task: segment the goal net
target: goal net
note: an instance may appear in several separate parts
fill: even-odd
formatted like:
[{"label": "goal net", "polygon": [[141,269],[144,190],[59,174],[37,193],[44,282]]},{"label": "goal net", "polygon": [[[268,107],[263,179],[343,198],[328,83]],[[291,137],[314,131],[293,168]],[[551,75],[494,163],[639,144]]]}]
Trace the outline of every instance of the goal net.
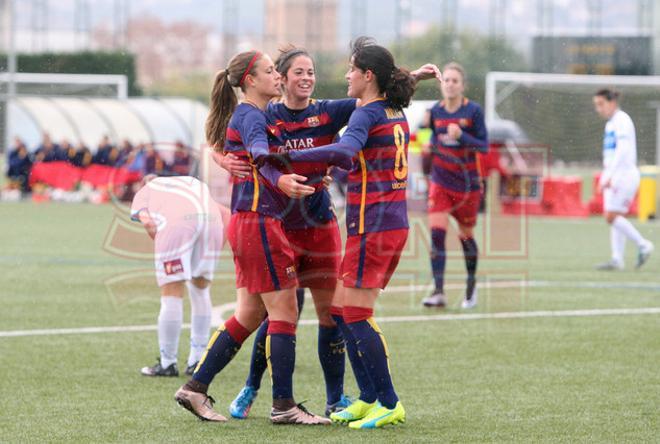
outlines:
[{"label": "goal net", "polygon": [[532,142],[550,147],[550,161],[599,165],[602,157],[602,141],[605,122],[600,119],[593,109],[592,98],[597,89],[612,88],[620,92],[620,107],[630,115],[636,126],[639,164],[658,164],[658,123],[660,119],[660,76],[609,76],[492,72],[487,75],[485,109],[487,120],[505,119],[514,121],[525,131]]}]

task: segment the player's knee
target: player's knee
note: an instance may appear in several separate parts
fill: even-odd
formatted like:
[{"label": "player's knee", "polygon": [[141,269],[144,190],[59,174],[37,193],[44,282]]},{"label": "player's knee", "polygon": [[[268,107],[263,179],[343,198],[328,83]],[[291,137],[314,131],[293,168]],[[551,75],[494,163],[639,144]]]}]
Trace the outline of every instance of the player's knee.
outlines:
[{"label": "player's knee", "polygon": [[318,319],[320,325],[328,327],[333,327],[336,325],[331,315],[330,305],[322,307],[316,307],[316,311]]},{"label": "player's knee", "polygon": [[237,307],[237,309],[234,314],[234,316],[239,323],[247,330],[251,332],[255,331],[260,325],[263,321],[265,316],[265,312],[261,312],[255,309]]},{"label": "player's knee", "polygon": [[191,279],[191,283],[196,287],[200,289],[204,289],[208,287],[210,285],[210,281],[207,279],[203,277],[194,277]]},{"label": "player's knee", "polygon": [[184,292],[184,281],[179,281],[175,282],[172,282],[161,285],[161,296],[181,297],[182,299]]},{"label": "player's knee", "polygon": [[459,236],[462,238],[473,238],[474,236],[474,232],[473,227],[463,226],[465,225],[459,225]]},{"label": "player's knee", "polygon": [[448,224],[448,213],[442,212],[434,212],[429,214],[429,224],[431,228],[446,229]]}]

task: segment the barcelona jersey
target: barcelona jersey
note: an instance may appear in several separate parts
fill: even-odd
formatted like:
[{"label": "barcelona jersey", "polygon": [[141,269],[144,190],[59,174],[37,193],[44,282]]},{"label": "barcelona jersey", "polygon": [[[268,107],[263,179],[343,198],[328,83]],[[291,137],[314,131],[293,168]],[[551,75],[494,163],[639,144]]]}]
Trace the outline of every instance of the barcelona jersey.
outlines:
[{"label": "barcelona jersey", "polygon": [[353,158],[353,165],[348,176],[346,221],[348,235],[356,235],[371,232],[408,228],[406,193],[408,172],[407,158],[409,139],[409,128],[404,112],[395,108],[385,98],[368,103],[356,109],[350,119],[346,132],[342,135],[340,143],[348,146],[355,150],[360,148]]},{"label": "barcelona jersey", "polygon": [[[282,102],[270,103],[266,111],[271,123],[269,140],[271,152],[285,153],[328,145],[333,142],[340,129],[346,125],[355,107],[356,102],[353,98],[341,100],[312,100],[308,107],[303,110],[290,110]],[[326,173],[328,166],[327,162],[302,162],[292,164],[293,172],[308,178],[306,184],[316,187],[315,193],[302,199],[291,199],[283,218],[285,229],[299,229],[319,226],[335,218],[330,197],[321,180]]]},{"label": "barcelona jersey", "polygon": [[[477,156],[477,152],[488,152],[487,132],[481,107],[465,98],[459,109],[454,112],[450,113],[445,109],[444,102],[439,102],[430,109],[433,135],[431,142],[432,148],[432,162],[431,181],[451,191],[464,192],[480,191],[481,184]],[[462,135],[456,140],[449,137],[447,131],[448,126],[453,123],[458,125],[462,131]]]},{"label": "barcelona jersey", "polygon": [[281,219],[288,205],[288,198],[276,188],[272,180],[267,180],[264,176],[266,168],[258,169],[255,162],[260,157],[268,154],[269,147],[268,136],[268,124],[266,114],[258,108],[242,102],[236,108],[228,124],[224,153],[231,153],[251,165],[252,171],[247,177],[243,178],[232,176],[233,187],[232,191],[231,206],[232,213],[239,212],[255,212],[263,215]]}]

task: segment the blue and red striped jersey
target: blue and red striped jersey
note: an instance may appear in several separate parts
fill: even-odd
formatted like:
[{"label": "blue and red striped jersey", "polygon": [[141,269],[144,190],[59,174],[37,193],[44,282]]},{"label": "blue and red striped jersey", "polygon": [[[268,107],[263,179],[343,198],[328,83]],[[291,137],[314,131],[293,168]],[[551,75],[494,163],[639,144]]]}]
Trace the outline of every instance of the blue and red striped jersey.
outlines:
[{"label": "blue and red striped jersey", "polygon": [[290,152],[287,157],[293,162],[324,161],[349,170],[348,180],[346,221],[348,235],[353,235],[397,229],[408,228],[406,193],[408,169],[407,156],[409,137],[409,128],[404,112],[395,108],[387,99],[377,99],[358,108],[353,112],[345,132],[339,142],[319,148]]},{"label": "blue and red striped jersey", "polygon": [[252,168],[251,174],[244,178],[232,176],[232,190],[231,207],[232,213],[249,211],[276,218],[281,220],[288,204],[289,198],[278,190],[272,176],[263,177],[270,165],[257,169],[256,162],[260,157],[268,154],[269,150],[268,132],[270,127],[265,112],[247,103],[241,103],[236,108],[228,124],[224,152],[233,154],[241,160],[248,162]]},{"label": "blue and red striped jersey", "polygon": [[[481,184],[477,156],[477,152],[488,152],[487,132],[481,107],[474,102],[464,99],[459,109],[451,114],[444,108],[444,102],[437,103],[431,109],[431,124],[433,132],[432,145],[432,165],[431,180],[435,183],[453,191],[464,192],[476,191],[480,190]],[[453,123],[459,125],[462,130],[462,135],[458,140],[450,139],[447,134],[447,127]]]},{"label": "blue and red striped jersey", "polygon": [[[356,99],[344,99],[340,100],[312,100],[306,109],[299,111],[290,110],[281,102],[270,103],[266,111],[271,123],[269,140],[271,152],[285,153],[328,145],[334,141],[340,129],[346,125],[356,106]],[[317,192],[302,199],[291,199],[283,220],[286,229],[302,229],[321,225],[335,218],[329,193],[323,185],[322,180],[328,168],[327,162],[303,162],[292,164],[292,172],[308,177],[306,184],[315,186]]]},{"label": "blue and red striped jersey", "polygon": [[409,139],[409,128],[404,112],[396,109],[386,100],[376,100],[356,109],[351,118],[347,129],[340,141],[349,145],[359,144],[362,148],[353,159],[353,166],[348,175],[346,223],[348,234],[352,235],[397,229],[408,228],[406,193],[408,169],[407,159]]}]

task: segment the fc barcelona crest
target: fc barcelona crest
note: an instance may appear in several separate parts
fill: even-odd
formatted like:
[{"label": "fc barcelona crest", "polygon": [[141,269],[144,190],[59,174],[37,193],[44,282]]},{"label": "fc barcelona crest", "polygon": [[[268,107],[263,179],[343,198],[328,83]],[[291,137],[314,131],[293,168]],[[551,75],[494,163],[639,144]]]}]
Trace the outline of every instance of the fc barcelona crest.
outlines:
[{"label": "fc barcelona crest", "polygon": [[320,125],[320,121],[319,116],[314,116],[307,118],[308,127],[316,127]]},{"label": "fc barcelona crest", "polygon": [[464,118],[460,118],[462,119],[459,119],[459,125],[460,127],[464,127],[468,126],[468,120]]}]

